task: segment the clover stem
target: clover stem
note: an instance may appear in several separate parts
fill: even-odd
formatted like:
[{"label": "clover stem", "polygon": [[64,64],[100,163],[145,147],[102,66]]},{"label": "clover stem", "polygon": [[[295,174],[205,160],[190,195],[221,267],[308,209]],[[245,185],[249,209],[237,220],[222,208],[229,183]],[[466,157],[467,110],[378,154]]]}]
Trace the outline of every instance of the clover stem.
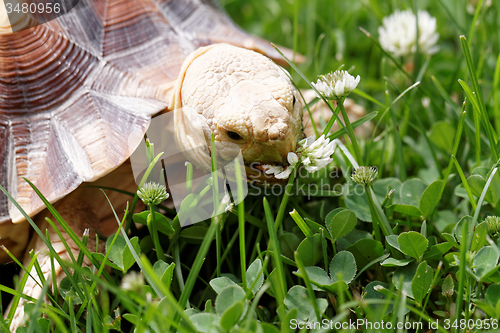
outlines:
[{"label": "clover stem", "polygon": [[158,260],[162,260],[164,255],[164,253],[159,241],[158,233],[157,231],[155,219],[155,211],[154,206],[155,205],[151,204],[149,206],[150,210],[150,214],[148,215],[147,222],[148,229],[153,240],[154,245],[156,250]]},{"label": "clover stem", "polygon": [[[385,237],[392,235],[394,235],[394,233],[377,198],[375,197],[371,186],[366,186],[365,191],[367,198],[370,210],[372,217],[372,222],[374,230],[375,236],[379,242],[383,242],[379,229],[380,228]],[[398,251],[392,248],[390,250],[394,258],[399,259],[403,259],[402,254]]]},{"label": "clover stem", "polygon": [[[89,238],[89,229],[85,229],[84,234],[83,232],[82,243],[86,246],[87,246]],[[77,265],[81,266],[83,262],[84,257],[84,253],[80,251],[80,252],[77,259]]]},{"label": "clover stem", "polygon": [[340,108],[347,132],[353,146],[357,161],[359,165],[364,165],[358,144],[354,135],[353,129],[344,106],[343,104],[345,99],[346,98],[341,98],[338,102],[338,107],[341,107]]},{"label": "clover stem", "polygon": [[[325,128],[322,133],[322,135],[328,136],[327,135],[330,131],[336,119],[338,119],[337,109],[334,109],[332,103],[330,102],[329,101],[328,105],[332,111],[333,115],[328,122]],[[339,122],[341,121],[339,120],[338,120]],[[338,109],[338,106],[337,107]]]},{"label": "clover stem", "polygon": [[[375,237],[376,240],[381,242],[383,244],[382,239],[379,225],[379,221],[374,221],[376,220],[372,218],[372,225]],[[365,189],[365,191],[369,192],[369,189]],[[370,212],[372,209],[371,204],[370,206]],[[372,216],[373,216],[374,215],[372,211]],[[368,194],[367,195],[368,197]]]},{"label": "clover stem", "polygon": [[[378,202],[378,199],[375,203],[376,198],[374,198],[371,187],[365,187],[365,191],[370,209],[370,211],[372,216],[373,222],[378,224],[378,228],[374,226],[374,230],[376,234],[379,226],[385,236],[394,235],[394,233],[387,219]],[[381,237],[380,232],[378,237]]]}]

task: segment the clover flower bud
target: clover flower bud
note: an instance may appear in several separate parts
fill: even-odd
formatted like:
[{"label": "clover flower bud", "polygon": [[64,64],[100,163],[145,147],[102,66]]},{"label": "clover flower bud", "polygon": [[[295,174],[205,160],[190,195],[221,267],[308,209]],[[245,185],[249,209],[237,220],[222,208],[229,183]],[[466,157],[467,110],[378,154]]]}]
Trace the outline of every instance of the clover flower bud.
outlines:
[{"label": "clover flower bud", "polygon": [[165,186],[157,183],[152,182],[148,182],[141,187],[137,192],[138,197],[142,200],[145,205],[157,205],[169,198],[169,194],[168,194]]},{"label": "clover flower bud", "polygon": [[360,185],[366,186],[370,186],[375,179],[376,179],[378,172],[377,168],[373,167],[363,166],[359,166],[351,176],[351,179],[356,183]]},{"label": "clover flower bud", "polygon": [[492,238],[496,239],[500,237],[500,217],[496,216],[488,216],[484,219],[487,224],[488,228],[488,233]]},{"label": "clover flower bud", "polygon": [[467,265],[469,268],[473,268],[474,266],[475,253],[471,251],[467,251],[466,254],[465,260]]}]

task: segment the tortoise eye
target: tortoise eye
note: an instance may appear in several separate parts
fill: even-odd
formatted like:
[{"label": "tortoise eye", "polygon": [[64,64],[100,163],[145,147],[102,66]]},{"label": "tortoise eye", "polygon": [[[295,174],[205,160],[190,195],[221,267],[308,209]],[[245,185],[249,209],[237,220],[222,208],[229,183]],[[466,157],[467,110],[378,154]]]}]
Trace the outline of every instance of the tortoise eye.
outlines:
[{"label": "tortoise eye", "polygon": [[237,133],[233,131],[227,131],[227,136],[231,139],[235,141],[239,141],[243,139],[242,136]]}]

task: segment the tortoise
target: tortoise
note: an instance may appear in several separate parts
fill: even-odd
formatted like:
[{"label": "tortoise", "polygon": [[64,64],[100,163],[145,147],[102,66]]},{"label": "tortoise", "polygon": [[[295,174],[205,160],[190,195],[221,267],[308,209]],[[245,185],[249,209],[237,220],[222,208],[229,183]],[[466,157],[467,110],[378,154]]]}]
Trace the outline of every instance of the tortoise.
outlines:
[{"label": "tortoise", "polygon": [[[180,143],[187,145],[206,144],[213,131],[217,143],[231,142],[240,146],[245,164],[253,162],[275,165],[285,165],[288,152],[293,151],[302,131],[302,106],[298,93],[288,77],[272,59],[280,63],[282,58],[267,41],[250,35],[235,25],[213,0],[81,0],[70,12],[51,21],[37,25],[36,19],[26,14],[9,23],[4,11],[0,20],[0,183],[13,197],[29,216],[35,216],[40,225],[48,215],[42,201],[24,179],[30,180],[54,206],[78,235],[88,228],[107,236],[116,230],[116,222],[106,223],[111,211],[107,204],[96,205],[96,188],[80,187],[84,183],[127,189],[136,187],[127,159],[141,140],[150,123],[152,116],[173,110]],[[20,212],[3,193],[0,197],[0,240],[14,255],[19,256],[25,251],[29,236],[29,226]],[[45,275],[50,273],[49,256],[40,251],[39,260]],[[36,297],[41,291],[31,279],[23,293]],[[54,248],[63,255],[65,251],[54,232],[49,227]],[[109,193],[112,203],[125,202],[122,193]],[[10,329],[22,323],[23,313],[21,306]],[[27,249],[41,247],[40,239],[34,237]],[[187,105],[196,110],[195,114],[183,114],[181,109]],[[192,117],[204,119],[202,128],[196,127]],[[77,246],[67,239],[76,252]],[[2,261],[9,259],[2,254]],[[193,142],[202,138],[205,142]]]}]

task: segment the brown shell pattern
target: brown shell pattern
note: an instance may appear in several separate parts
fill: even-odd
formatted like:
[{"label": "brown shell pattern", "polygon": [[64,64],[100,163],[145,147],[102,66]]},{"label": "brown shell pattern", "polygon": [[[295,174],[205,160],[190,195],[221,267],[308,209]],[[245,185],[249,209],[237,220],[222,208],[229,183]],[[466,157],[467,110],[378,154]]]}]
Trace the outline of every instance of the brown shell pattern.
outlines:
[{"label": "brown shell pattern", "polygon": [[[23,177],[28,179],[52,202],[64,196],[85,181],[93,181],[108,173],[126,160],[139,143],[148,126],[152,115],[166,108],[169,103],[169,91],[173,86],[184,58],[198,47],[218,42],[224,42],[253,49],[278,59],[277,53],[268,43],[247,34],[237,27],[211,0],[105,0],[99,1],[81,0],[74,9],[55,20],[17,33],[0,35],[0,182],[30,216],[43,209],[43,204]],[[0,194],[0,223],[11,219],[15,222],[24,218],[4,194]]]}]

